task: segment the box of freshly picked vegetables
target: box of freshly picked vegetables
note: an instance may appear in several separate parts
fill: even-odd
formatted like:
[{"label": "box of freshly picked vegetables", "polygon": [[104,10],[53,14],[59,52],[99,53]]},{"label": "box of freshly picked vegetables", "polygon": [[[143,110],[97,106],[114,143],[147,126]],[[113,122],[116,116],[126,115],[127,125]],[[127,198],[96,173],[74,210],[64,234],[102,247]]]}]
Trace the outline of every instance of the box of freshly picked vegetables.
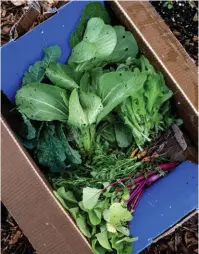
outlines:
[{"label": "box of freshly picked vegetables", "polygon": [[[72,1],[60,9],[57,14],[17,40],[7,43],[2,49],[2,111],[3,115],[2,126],[2,199],[39,253],[57,254],[70,253],[94,253],[98,254],[111,253],[125,254],[138,253],[152,242],[158,236],[197,207],[197,165],[187,161],[196,159],[197,108],[191,97],[197,98],[197,94],[185,93],[186,87],[182,88],[168,70],[164,61],[145,39],[139,26],[133,19],[143,24],[139,11],[135,16],[128,14],[129,9],[137,10],[138,2],[128,3],[125,11],[125,3]],[[193,71],[186,62],[186,73],[190,73],[190,90],[193,84]],[[140,5],[140,12],[145,9],[144,5]]]}]

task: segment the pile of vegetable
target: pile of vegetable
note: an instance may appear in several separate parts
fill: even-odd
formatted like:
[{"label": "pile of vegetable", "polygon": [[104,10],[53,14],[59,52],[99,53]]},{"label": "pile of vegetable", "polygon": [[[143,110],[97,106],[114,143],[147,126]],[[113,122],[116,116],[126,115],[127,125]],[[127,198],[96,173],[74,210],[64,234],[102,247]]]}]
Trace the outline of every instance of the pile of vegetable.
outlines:
[{"label": "pile of vegetable", "polygon": [[132,243],[136,238],[131,237],[128,225],[132,218],[132,212],[135,208],[145,188],[156,181],[167,171],[177,166],[172,162],[162,162],[163,158],[154,153],[148,156],[146,147],[163,131],[168,129],[175,122],[179,123],[171,110],[170,99],[173,93],[166,86],[162,74],[156,71],[145,56],[140,54],[138,46],[133,35],[121,26],[111,26],[111,20],[107,11],[100,3],[92,2],[85,7],[76,30],[71,35],[70,44],[72,51],[66,64],[58,63],[61,52],[59,46],[52,46],[44,49],[44,56],[42,60],[29,67],[22,80],[22,88],[17,91],[16,98],[16,104],[24,122],[24,127],[19,136],[23,143],[46,173],[55,190],[54,193],[63,206],[72,216],[80,229],[90,242],[93,252],[97,254],[111,253],[126,254],[132,253]]}]

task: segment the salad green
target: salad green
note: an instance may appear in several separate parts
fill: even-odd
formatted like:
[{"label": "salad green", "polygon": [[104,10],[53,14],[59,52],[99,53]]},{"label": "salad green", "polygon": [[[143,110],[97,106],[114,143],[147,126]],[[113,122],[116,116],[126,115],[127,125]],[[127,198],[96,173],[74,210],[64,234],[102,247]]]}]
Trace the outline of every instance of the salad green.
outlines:
[{"label": "salad green", "polygon": [[[165,84],[163,75],[155,70],[146,57],[140,54],[138,45],[133,35],[121,26],[112,26],[110,17],[106,9],[99,2],[93,2],[86,5],[75,31],[71,35],[70,44],[72,51],[67,63],[58,63],[61,52],[59,46],[52,46],[44,49],[44,59],[30,66],[22,81],[22,87],[16,93],[16,104],[24,122],[24,130],[19,135],[25,147],[29,149],[38,163],[45,171],[54,189],[54,194],[63,206],[73,217],[82,233],[88,238],[94,253],[99,254],[109,253],[132,254],[132,242],[137,239],[130,236],[130,231],[128,225],[132,218],[132,212],[139,199],[145,187],[154,182],[163,175],[157,170],[174,168],[175,164],[170,164],[163,167],[158,166],[159,161],[144,161],[133,155],[132,149],[142,150],[158,135],[163,131],[168,129],[176,119],[171,110],[170,100],[172,93]],[[142,183],[137,187],[138,182]]]}]

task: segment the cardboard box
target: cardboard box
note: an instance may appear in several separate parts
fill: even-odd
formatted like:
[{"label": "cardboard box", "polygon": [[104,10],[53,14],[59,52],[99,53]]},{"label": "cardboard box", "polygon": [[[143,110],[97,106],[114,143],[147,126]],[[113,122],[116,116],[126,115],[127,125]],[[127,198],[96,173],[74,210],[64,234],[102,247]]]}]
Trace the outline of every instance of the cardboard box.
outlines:
[{"label": "cardboard box", "polygon": [[[31,242],[39,254],[80,254],[90,254],[91,250],[88,243],[70,217],[53,196],[51,187],[35,163],[17,139],[13,131],[18,127],[17,122],[12,120],[8,109],[4,103],[2,109],[3,116],[1,120],[2,124],[2,200]],[[146,2],[111,1],[105,3],[113,12],[120,23],[133,33],[139,44],[141,51],[147,56],[157,69],[163,72],[168,86],[174,91],[174,101],[178,114],[184,121],[184,128],[193,143],[188,144],[191,153],[186,153],[185,158],[195,158],[197,153],[198,121],[197,103],[198,99],[197,86],[197,71],[196,67],[180,44],[150,4]],[[170,174],[151,187],[147,190],[138,206],[131,224],[131,230],[134,235],[139,237],[139,241],[135,243],[134,253],[138,253],[169,227],[172,226],[189,213],[197,208],[198,199],[197,192],[197,166],[189,162],[185,162]],[[8,42],[2,49],[2,89],[10,100],[14,101],[15,91],[20,87],[23,74],[31,64],[37,60],[41,59],[43,47],[58,44],[62,50],[61,62],[65,62],[70,53],[70,49],[68,43],[70,35],[78,22],[82,10],[87,3],[83,1],[72,1],[60,9],[55,15],[15,41]]]}]

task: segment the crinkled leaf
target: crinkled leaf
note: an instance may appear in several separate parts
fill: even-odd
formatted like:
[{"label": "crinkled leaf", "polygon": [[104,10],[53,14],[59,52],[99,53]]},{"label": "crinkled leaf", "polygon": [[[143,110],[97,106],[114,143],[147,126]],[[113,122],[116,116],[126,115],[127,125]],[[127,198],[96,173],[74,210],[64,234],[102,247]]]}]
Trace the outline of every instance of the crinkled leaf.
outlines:
[{"label": "crinkled leaf", "polygon": [[91,188],[89,187],[87,187],[83,189],[83,204],[86,209],[90,210],[94,208],[97,203],[99,198],[101,194],[101,189]]},{"label": "crinkled leaf", "polygon": [[64,150],[65,150],[66,158],[67,162],[73,164],[81,164],[82,162],[81,157],[78,150],[73,149],[70,145],[68,141],[68,139],[67,139],[62,126],[59,126],[58,129],[57,133],[58,137],[62,142]]},{"label": "crinkled leaf", "polygon": [[57,86],[62,88],[69,89],[77,88],[79,87],[77,83],[72,79],[68,70],[68,66],[63,64],[57,63],[50,63],[47,69],[46,68],[46,73],[47,77],[51,80],[53,84]]},{"label": "crinkled leaf", "polygon": [[132,136],[130,128],[122,123],[116,123],[114,126],[116,139],[117,141],[118,146],[122,148],[128,147],[131,144],[132,140]]},{"label": "crinkled leaf", "polygon": [[76,220],[77,225],[81,231],[86,237],[90,238],[91,236],[91,234],[88,225],[87,227],[86,219],[83,215],[79,215],[79,216]]},{"label": "crinkled leaf", "polygon": [[127,208],[122,207],[122,204],[120,203],[114,202],[116,203],[114,203],[110,206],[110,210],[108,211],[110,211],[109,216],[110,214],[110,220],[109,222],[114,226],[118,226],[122,224],[124,222],[131,221],[132,217],[131,212],[127,210]]},{"label": "crinkled leaf", "polygon": [[117,38],[117,43],[112,54],[108,57],[107,62],[123,62],[128,58],[130,57],[133,58],[137,56],[139,50],[138,47],[137,43],[132,33],[124,30],[126,29],[122,26],[115,26],[114,28],[116,32]]},{"label": "crinkled leaf", "polygon": [[24,73],[24,78],[23,76],[22,84],[23,86],[32,83],[41,82],[43,79],[45,75],[45,72],[46,68],[49,64],[49,63],[57,61],[57,59],[61,56],[61,52],[60,48],[57,45],[46,48],[44,48],[44,57],[42,61],[38,61],[33,65],[30,66],[28,71]]},{"label": "crinkled leaf", "polygon": [[108,239],[108,235],[107,230],[105,230],[100,233],[96,234],[97,239],[101,246],[104,248],[108,250],[112,250]]},{"label": "crinkled leaf", "polygon": [[22,81],[22,85],[24,86],[31,83],[40,82],[42,81],[45,75],[45,69],[44,65],[42,61],[39,61],[37,62],[33,65],[30,66],[27,72],[24,73],[24,76]]},{"label": "crinkled leaf", "polygon": [[79,96],[77,90],[78,89],[74,89],[71,94],[69,100],[69,109],[68,124],[69,124],[80,129],[88,124],[88,121],[85,113],[81,105],[79,100]]},{"label": "crinkled leaf", "polygon": [[51,124],[44,128],[42,135],[39,140],[35,152],[40,165],[46,167],[50,168],[51,170],[55,172],[59,172],[65,170],[66,170],[67,167],[65,163],[66,158],[66,154],[63,145],[62,141],[57,137],[56,132],[55,126]]},{"label": "crinkled leaf", "polygon": [[26,114],[25,116],[22,112],[21,114],[24,124],[21,130],[20,131],[20,135],[26,139],[29,140],[34,139],[36,136],[36,128],[34,127],[29,119],[29,118],[26,117]]},{"label": "crinkled leaf", "polygon": [[68,117],[68,109],[65,104],[62,98],[61,94],[66,94],[65,90],[61,89],[62,88],[52,86],[47,84],[37,83],[33,83],[35,84],[30,84],[23,87],[17,92],[16,97],[16,103],[18,110],[25,114],[29,119],[40,121],[51,121],[56,120],[66,122]]}]

